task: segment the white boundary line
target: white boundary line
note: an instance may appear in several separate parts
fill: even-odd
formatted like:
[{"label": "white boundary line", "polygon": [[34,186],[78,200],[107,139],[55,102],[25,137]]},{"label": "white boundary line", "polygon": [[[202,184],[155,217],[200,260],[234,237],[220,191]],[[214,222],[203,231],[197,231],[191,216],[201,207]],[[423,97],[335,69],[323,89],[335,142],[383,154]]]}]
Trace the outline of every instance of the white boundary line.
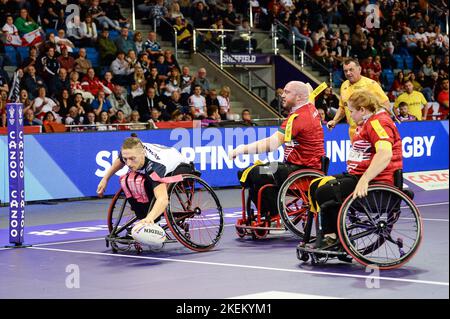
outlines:
[{"label": "white boundary line", "polygon": [[376,279],[390,281],[414,283],[443,286],[449,286],[448,282],[429,281],[409,279],[385,277],[375,277],[371,276],[336,273],[330,273],[326,272],[292,269],[279,268],[236,264],[201,261],[186,260],[170,258],[150,257],[146,256],[128,255],[83,251],[59,249],[53,248],[33,247],[29,247],[25,249],[43,250],[50,251],[82,254],[104,256],[108,256],[125,258],[129,258],[151,260],[175,262],[207,265],[227,267],[240,268],[263,270],[286,272],[330,276],[341,277],[365,279],[371,278],[370,280]]}]

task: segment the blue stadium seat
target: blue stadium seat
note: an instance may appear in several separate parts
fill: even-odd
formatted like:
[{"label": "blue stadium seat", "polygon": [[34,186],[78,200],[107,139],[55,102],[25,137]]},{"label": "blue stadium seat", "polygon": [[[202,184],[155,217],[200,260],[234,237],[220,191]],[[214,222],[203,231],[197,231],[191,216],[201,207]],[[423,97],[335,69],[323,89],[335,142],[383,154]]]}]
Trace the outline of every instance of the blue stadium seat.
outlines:
[{"label": "blue stadium seat", "polygon": [[118,31],[114,30],[110,30],[109,33],[109,37],[111,40],[115,40],[118,36],[119,38],[119,34],[120,34]]},{"label": "blue stadium seat", "polygon": [[[5,45],[4,47],[5,51],[5,59],[6,57],[5,66],[6,65],[10,64],[8,65],[18,66],[17,56],[17,52],[15,48],[14,47],[9,45]],[[8,63],[6,63],[6,62],[10,62]]]},{"label": "blue stadium seat", "polygon": [[22,62],[29,57],[29,47],[21,46],[16,48],[20,56]]},{"label": "blue stadium seat", "polygon": [[393,55],[395,62],[396,60],[396,68],[401,69],[405,68],[404,67],[404,59],[401,55],[397,54],[395,54]]},{"label": "blue stadium seat", "polygon": [[412,70],[413,69],[413,65],[414,57],[410,55],[405,55],[403,56],[405,64],[407,68],[408,69]]},{"label": "blue stadium seat", "polygon": [[[91,62],[93,67],[96,67],[100,66],[100,61],[99,52],[95,50],[96,51],[89,51],[87,50],[87,57]],[[87,49],[89,48],[85,48]]]},{"label": "blue stadium seat", "polygon": [[56,29],[52,29],[50,28],[45,30],[46,34],[47,38],[48,37],[50,33],[55,33],[53,34],[58,35],[57,31]]},{"label": "blue stadium seat", "polygon": [[80,50],[81,49],[77,47],[73,47],[75,48],[72,48],[72,54],[73,56],[77,56]]},{"label": "blue stadium seat", "polygon": [[392,70],[390,69],[384,69],[382,72],[382,82],[385,90],[389,90],[391,88],[395,78],[395,76]]}]

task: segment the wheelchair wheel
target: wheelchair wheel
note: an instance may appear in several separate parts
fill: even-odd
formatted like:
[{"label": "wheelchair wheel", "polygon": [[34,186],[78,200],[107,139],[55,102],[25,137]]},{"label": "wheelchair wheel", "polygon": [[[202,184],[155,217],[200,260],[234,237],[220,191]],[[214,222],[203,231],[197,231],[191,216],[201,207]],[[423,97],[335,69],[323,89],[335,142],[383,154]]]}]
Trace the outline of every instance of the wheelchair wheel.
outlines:
[{"label": "wheelchair wheel", "polygon": [[408,196],[396,188],[386,185],[371,185],[368,190],[368,195],[363,198],[352,199],[353,194],[347,197],[340,210],[338,218],[338,231],[340,240],[345,250],[357,261],[365,266],[374,265],[381,269],[391,269],[400,267],[411,259],[416,252],[420,244],[422,236],[422,222],[418,209]]},{"label": "wheelchair wheel", "polygon": [[291,174],[281,187],[278,196],[278,210],[285,225],[290,231],[299,237],[303,238],[305,230],[309,208],[308,191],[310,183],[313,179],[325,176],[321,171],[311,170],[300,170]]},{"label": "wheelchair wheel", "polygon": [[120,188],[113,198],[109,207],[107,221],[109,237],[119,240],[112,241],[110,242],[113,252],[124,251],[131,250],[133,238],[131,236],[131,230],[135,221],[137,220],[135,213],[131,209],[131,207],[123,192]]},{"label": "wheelchair wheel", "polygon": [[215,246],[221,237],[223,230],[223,213],[222,208],[217,196],[211,187],[207,183],[197,176],[188,174],[183,174],[183,181],[178,182],[171,184],[168,191],[169,195],[169,204],[165,214],[166,221],[169,228],[176,239],[186,247],[192,250],[201,252],[209,250]]}]

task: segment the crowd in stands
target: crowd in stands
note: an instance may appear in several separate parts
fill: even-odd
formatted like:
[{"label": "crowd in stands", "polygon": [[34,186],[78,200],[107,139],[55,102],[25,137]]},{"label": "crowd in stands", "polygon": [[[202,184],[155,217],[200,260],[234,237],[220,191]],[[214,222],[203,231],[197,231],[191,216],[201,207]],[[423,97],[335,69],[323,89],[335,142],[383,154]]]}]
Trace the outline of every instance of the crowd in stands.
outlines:
[{"label": "crowd in stands", "polygon": [[[83,125],[79,130],[102,129],[130,129],[125,123],[203,120],[202,126],[213,125],[219,121],[241,118],[251,124],[248,110],[243,114],[233,114],[230,101],[230,90],[227,86],[216,88],[210,87],[205,68],[194,70],[179,64],[171,50],[163,50],[154,31],[144,34],[130,31],[130,17],[122,15],[121,6],[131,4],[124,0],[68,0],[63,5],[63,0],[0,0],[0,25],[2,29],[0,52],[0,126],[6,126],[5,103],[14,99],[22,102],[27,125],[55,123],[70,125]],[[387,0],[377,1],[380,25],[368,27],[366,8],[372,1],[366,0],[261,0],[257,1],[199,0],[136,0],[137,18],[151,25],[155,24],[162,40],[168,37],[177,29],[178,48],[191,49],[193,28],[234,29],[238,36],[227,40],[229,46],[245,49],[249,41],[239,36],[249,29],[248,12],[251,2],[255,28],[269,30],[272,24],[278,22],[295,34],[295,43],[332,71],[335,79],[342,81],[342,61],[348,57],[357,57],[362,67],[362,74],[380,83],[394,104],[402,111],[401,119],[413,120],[400,104],[410,92],[408,83],[412,84],[413,91],[422,94],[426,102],[437,102],[448,110],[448,86],[449,42],[448,35],[444,34],[447,5],[446,1],[401,1]],[[330,118],[338,102],[330,87],[315,103],[323,110],[324,121]],[[3,65],[16,65],[17,69],[12,79],[3,69]],[[209,32],[206,38],[217,45],[221,40],[215,32]],[[80,8],[79,13],[71,16],[72,11],[66,9],[73,4]],[[273,105],[278,108],[279,99]]]}]

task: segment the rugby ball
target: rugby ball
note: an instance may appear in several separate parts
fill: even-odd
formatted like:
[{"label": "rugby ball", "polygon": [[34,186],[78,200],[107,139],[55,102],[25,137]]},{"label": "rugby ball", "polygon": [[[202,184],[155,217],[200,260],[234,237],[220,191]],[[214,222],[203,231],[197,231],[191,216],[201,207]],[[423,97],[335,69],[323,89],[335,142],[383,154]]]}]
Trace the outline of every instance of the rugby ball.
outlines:
[{"label": "rugby ball", "polygon": [[157,224],[146,224],[148,225],[140,224],[136,224],[132,229],[131,236],[138,242],[142,244],[151,246],[161,244],[165,241],[166,237],[165,231]]}]

